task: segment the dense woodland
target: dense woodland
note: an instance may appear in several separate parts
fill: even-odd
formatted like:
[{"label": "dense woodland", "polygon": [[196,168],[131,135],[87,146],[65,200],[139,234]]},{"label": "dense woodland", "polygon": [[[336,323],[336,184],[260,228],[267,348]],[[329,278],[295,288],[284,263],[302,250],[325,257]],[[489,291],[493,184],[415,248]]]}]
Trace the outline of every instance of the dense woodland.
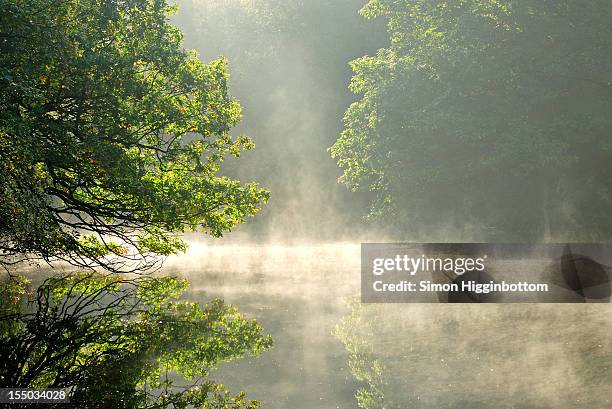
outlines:
[{"label": "dense woodland", "polygon": [[[256,240],[332,240],[375,237],[413,241],[608,242],[612,237],[611,119],[612,97],[612,5],[611,1],[529,0],[288,0],[180,0],[178,7],[165,0],[0,0],[0,266],[3,272],[0,301],[0,387],[68,388],[75,408],[253,408],[261,405],[242,392],[229,390],[208,375],[220,363],[263,352],[273,344],[260,325],[219,300],[199,304],[182,299],[189,282],[163,273],[163,259],[186,250],[185,233],[197,232],[220,239],[237,228]],[[360,350],[354,347],[355,370],[369,386],[358,397],[362,408],[385,407],[376,365],[359,370]],[[349,349],[359,337],[344,325],[337,330]]]},{"label": "dense woodland", "polygon": [[353,189],[369,189],[377,192],[372,209],[373,213],[428,230],[440,222],[464,231],[467,239],[509,241],[608,241],[612,232],[608,210],[610,206],[610,111],[612,83],[610,47],[612,40],[609,22],[612,6],[608,1],[581,2],[567,1],[382,1],[370,1],[360,12],[367,18],[387,18],[390,44],[376,53],[351,62],[355,74],[349,88],[363,97],[346,111],[344,131],[330,152],[344,170],[341,181]]}]

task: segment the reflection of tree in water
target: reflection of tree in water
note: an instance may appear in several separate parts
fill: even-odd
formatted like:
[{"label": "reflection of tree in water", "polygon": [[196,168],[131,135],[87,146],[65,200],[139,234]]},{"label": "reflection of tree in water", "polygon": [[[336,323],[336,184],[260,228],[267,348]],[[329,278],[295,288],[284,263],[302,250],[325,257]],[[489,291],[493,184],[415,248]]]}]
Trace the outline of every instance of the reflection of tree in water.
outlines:
[{"label": "reflection of tree in water", "polygon": [[0,288],[0,341],[3,346],[0,350],[0,387],[25,388],[67,388],[72,404],[79,408],[202,407],[237,408],[256,408],[259,402],[248,400],[243,393],[231,396],[224,386],[208,378],[209,372],[220,363],[241,357],[245,353],[258,353],[268,348],[271,342],[255,321],[245,319],[234,309],[217,300],[205,306],[177,300],[189,285],[186,281],[170,277],[153,278],[148,275],[130,279],[125,276],[83,273],[49,278],[33,293],[28,290],[28,282],[23,279],[6,281]]},{"label": "reflection of tree in water", "polygon": [[370,409],[394,408],[385,399],[385,366],[377,357],[372,345],[369,341],[374,335],[374,323],[365,320],[366,316],[363,313],[364,307],[355,301],[351,306],[351,313],[347,316],[336,326],[335,334],[344,344],[349,354],[349,367],[355,378],[367,385],[357,390],[356,397],[360,407]]},{"label": "reflection of tree in water", "polygon": [[360,407],[367,409],[392,408],[447,408],[451,409],[506,407],[537,409],[544,408],[609,408],[612,400],[612,343],[608,335],[612,318],[608,307],[589,305],[507,305],[404,305],[394,304],[366,306],[354,303],[350,313],[337,325],[336,334],[349,351],[349,362],[353,375],[365,384],[356,394]]}]

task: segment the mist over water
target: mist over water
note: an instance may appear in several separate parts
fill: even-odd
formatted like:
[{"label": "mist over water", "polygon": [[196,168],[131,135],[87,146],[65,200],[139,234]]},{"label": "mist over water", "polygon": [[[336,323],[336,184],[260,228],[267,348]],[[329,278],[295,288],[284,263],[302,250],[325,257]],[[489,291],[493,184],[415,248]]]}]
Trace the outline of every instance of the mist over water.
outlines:
[{"label": "mist over water", "polygon": [[453,304],[377,305],[359,305],[356,300],[359,293],[360,245],[353,243],[336,243],[295,245],[234,243],[222,245],[206,241],[193,241],[187,255],[171,258],[165,265],[167,271],[179,273],[191,281],[190,299],[201,303],[219,296],[258,320],[275,339],[275,347],[258,358],[238,361],[223,366],[213,375],[235,390],[243,387],[254,398],[261,399],[265,408],[357,408],[355,396],[358,390],[380,392],[380,402],[366,408],[561,408],[609,408],[612,395],[612,341],[609,336],[612,314],[609,304],[527,304],[457,305]]},{"label": "mist over water", "polygon": [[332,333],[340,317],[347,313],[346,299],[359,289],[359,276],[353,273],[359,270],[359,245],[345,243],[286,246],[282,245],[246,245],[242,244],[220,245],[193,242],[187,255],[169,261],[166,266],[169,271],[180,271],[192,284],[189,297],[199,302],[218,297],[239,307],[241,311],[255,318],[274,339],[274,349],[253,360],[236,361],[222,367],[215,376],[234,390],[240,389],[249,390],[251,397],[262,400],[266,408],[300,407],[305,408],[329,407],[334,408],[355,408],[354,394],[358,386],[347,365],[348,356],[345,349]]},{"label": "mist over water", "polygon": [[[169,258],[163,271],[183,275],[193,284],[187,297],[202,303],[219,296],[259,321],[276,342],[274,348],[259,358],[233,362],[220,368],[214,375],[233,390],[243,389],[268,408],[362,408],[548,409],[583,408],[605,409],[612,406],[612,341],[608,334],[612,323],[612,309],[607,305],[440,305],[359,305],[355,300],[359,292],[359,241],[385,241],[385,235],[363,221],[369,201],[368,193],[351,193],[335,182],[340,172],[327,151],[342,129],[342,113],[355,98],[346,89],[351,74],[347,61],[374,52],[387,43],[384,22],[365,22],[357,13],[363,0],[295,2],[276,0],[180,0],[180,12],[173,19],[185,33],[186,47],[197,49],[205,61],[223,55],[229,59],[232,92],[244,105],[244,119],[237,131],[253,137],[258,149],[226,164],[224,172],[245,181],[257,181],[272,191],[272,200],[260,216],[218,242],[198,235],[189,236],[190,248],[185,255]],[[416,226],[402,235],[401,240],[482,241],[469,227],[451,224],[445,229],[427,232],[427,226]]]}]

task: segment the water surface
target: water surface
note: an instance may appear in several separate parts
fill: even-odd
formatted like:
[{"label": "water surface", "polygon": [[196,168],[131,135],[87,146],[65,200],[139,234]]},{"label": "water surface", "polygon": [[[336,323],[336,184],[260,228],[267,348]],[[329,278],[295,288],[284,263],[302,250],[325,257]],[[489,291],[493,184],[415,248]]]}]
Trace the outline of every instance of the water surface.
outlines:
[{"label": "water surface", "polygon": [[485,305],[418,304],[360,305],[356,300],[360,283],[360,247],[358,243],[338,243],[294,246],[233,244],[213,245],[207,242],[193,242],[187,255],[168,259],[164,271],[181,273],[193,283],[188,298],[202,303],[219,296],[259,321],[274,340],[274,348],[260,356],[225,364],[213,376],[236,392],[244,388],[250,397],[261,400],[265,409],[358,408],[358,400],[367,409],[397,408],[450,409],[523,409],[573,408],[608,409],[612,406],[612,310],[608,304],[507,304]]}]

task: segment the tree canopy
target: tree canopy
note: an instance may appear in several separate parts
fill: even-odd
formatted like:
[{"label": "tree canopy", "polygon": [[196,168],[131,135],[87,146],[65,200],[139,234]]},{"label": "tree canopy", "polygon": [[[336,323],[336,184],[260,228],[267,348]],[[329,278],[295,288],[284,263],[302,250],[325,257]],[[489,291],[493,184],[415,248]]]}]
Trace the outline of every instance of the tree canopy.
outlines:
[{"label": "tree canopy", "polygon": [[378,192],[372,206],[372,216],[386,216],[415,233],[419,224],[430,232],[442,229],[448,241],[449,230],[458,227],[462,239],[516,239],[603,240],[612,236],[612,222],[607,213],[612,201],[609,164],[612,157],[611,119],[612,97],[610,16],[612,5],[607,1],[580,2],[556,0],[473,0],[451,1],[429,0],[371,0],[360,12],[368,18],[387,18],[390,47],[351,62],[355,75],[349,87],[362,98],[350,106],[344,117],[345,130],[330,151],[344,171],[341,180],[352,189]]},{"label": "tree canopy", "polygon": [[241,151],[255,146],[248,137],[231,137],[230,130],[241,118],[241,106],[229,94],[226,61],[220,58],[205,65],[194,52],[182,49],[182,32],[167,22],[172,9],[165,0],[93,1],[1,0],[0,34],[0,254],[5,265],[21,257],[66,260],[81,266],[99,266],[122,271],[143,267],[141,255],[168,255],[185,247],[174,234],[198,228],[218,237],[258,211],[269,195],[255,183],[247,184],[219,175],[220,164],[227,156],[239,156]]}]

